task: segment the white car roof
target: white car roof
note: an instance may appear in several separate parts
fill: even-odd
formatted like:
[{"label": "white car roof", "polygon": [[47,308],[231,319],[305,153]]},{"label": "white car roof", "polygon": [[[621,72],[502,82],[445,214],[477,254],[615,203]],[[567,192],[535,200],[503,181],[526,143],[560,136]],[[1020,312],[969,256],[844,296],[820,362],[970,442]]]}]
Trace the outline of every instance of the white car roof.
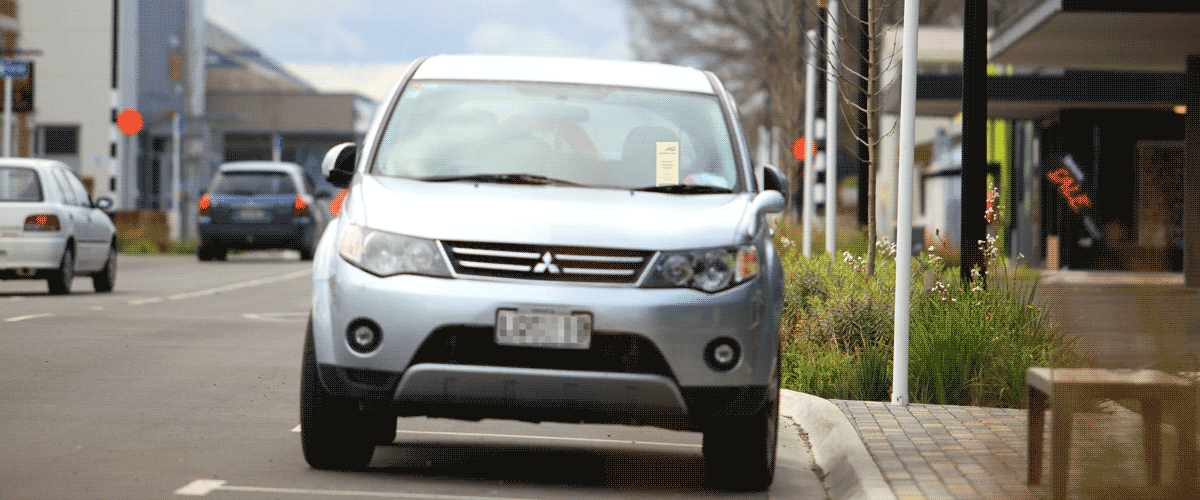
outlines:
[{"label": "white car roof", "polygon": [[9,157],[7,158],[0,158],[0,167],[20,167],[33,168],[36,170],[43,170],[57,166],[64,167],[70,170],[70,167],[61,161],[46,159]]},{"label": "white car roof", "polygon": [[521,81],[604,85],[670,90],[711,94],[715,93],[705,73],[694,68],[650,62],[538,57],[470,55],[438,55],[425,60],[414,74],[412,79],[443,80],[447,79],[460,80]]},{"label": "white car roof", "polygon": [[302,168],[297,164],[286,162],[262,161],[238,161],[225,163],[219,166],[219,171],[276,171],[292,173],[302,171]]}]

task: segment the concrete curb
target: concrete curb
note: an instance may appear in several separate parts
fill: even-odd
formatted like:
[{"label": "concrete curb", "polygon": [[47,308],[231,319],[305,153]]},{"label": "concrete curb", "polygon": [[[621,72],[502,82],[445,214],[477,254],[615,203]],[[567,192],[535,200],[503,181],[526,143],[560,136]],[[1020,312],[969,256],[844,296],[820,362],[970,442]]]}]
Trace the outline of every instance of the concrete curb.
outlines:
[{"label": "concrete curb", "polygon": [[880,469],[864,445],[856,430],[837,406],[825,399],[803,393],[782,389],[780,405],[781,415],[793,418],[808,436],[814,461],[821,470],[822,480],[831,498],[835,500],[879,499],[886,500],[896,499],[894,492],[886,481]]}]

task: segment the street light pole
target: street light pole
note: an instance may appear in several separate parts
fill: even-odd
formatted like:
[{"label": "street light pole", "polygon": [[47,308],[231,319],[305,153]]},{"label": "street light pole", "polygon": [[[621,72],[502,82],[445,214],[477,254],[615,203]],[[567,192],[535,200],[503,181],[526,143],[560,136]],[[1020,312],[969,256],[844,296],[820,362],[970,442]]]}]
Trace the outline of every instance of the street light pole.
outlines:
[{"label": "street light pole", "polygon": [[899,144],[897,186],[898,198],[896,232],[897,245],[895,287],[893,381],[891,403],[903,406],[909,405],[908,382],[909,360],[909,343],[912,239],[912,177],[915,148],[915,124],[918,24],[919,0],[905,0],[903,30]]},{"label": "street light pole", "polygon": [[181,157],[180,150],[182,118],[180,112],[175,112],[172,117],[172,202],[171,206],[172,236],[173,240],[178,242],[183,240],[183,226],[181,217],[181,184],[180,180],[181,170]]},{"label": "street light pole", "polygon": [[825,178],[825,248],[827,253],[833,256],[836,244],[836,220],[837,202],[836,193],[837,171],[837,137],[839,84],[838,79],[839,68],[838,47],[838,29],[837,22],[839,11],[838,0],[831,0],[828,5],[827,16],[827,33],[826,37],[827,51],[826,100],[826,146],[825,157],[826,161]]},{"label": "street light pole", "polygon": [[3,122],[3,157],[11,157],[12,113],[13,87],[13,80],[12,76],[7,74],[4,78],[4,99]]}]

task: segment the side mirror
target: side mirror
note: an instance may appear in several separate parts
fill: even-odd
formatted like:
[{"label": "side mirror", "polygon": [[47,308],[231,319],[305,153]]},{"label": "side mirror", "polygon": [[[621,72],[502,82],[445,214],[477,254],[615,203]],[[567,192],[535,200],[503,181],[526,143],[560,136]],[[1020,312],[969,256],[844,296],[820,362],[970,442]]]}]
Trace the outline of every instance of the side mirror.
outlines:
[{"label": "side mirror", "polygon": [[343,189],[348,187],[354,174],[356,160],[356,144],[348,142],[333,147],[326,154],[322,163],[322,173],[327,181],[334,186]]},{"label": "side mirror", "polygon": [[764,189],[777,191],[786,196],[788,193],[788,180],[778,168],[772,165],[764,165]]},{"label": "side mirror", "polygon": [[93,207],[104,211],[108,211],[110,209],[114,206],[114,202],[112,198],[106,197],[99,197],[94,201]]},{"label": "side mirror", "polygon": [[746,235],[752,238],[758,231],[758,221],[764,214],[771,213],[778,213],[784,211],[785,202],[782,194],[776,190],[768,189],[758,194],[750,203],[750,205],[746,210],[742,224],[746,229]]}]

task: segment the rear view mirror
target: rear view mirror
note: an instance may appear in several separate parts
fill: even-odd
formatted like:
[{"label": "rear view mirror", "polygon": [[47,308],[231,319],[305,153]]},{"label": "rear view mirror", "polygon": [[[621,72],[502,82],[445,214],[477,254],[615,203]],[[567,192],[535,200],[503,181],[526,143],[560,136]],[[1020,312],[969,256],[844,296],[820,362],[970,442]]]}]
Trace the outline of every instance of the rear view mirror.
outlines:
[{"label": "rear view mirror", "polygon": [[337,188],[347,188],[353,177],[356,161],[356,144],[348,142],[335,146],[328,151],[322,163],[322,172],[328,182]]},{"label": "rear view mirror", "polygon": [[772,165],[764,165],[763,180],[764,189],[777,191],[786,196],[788,193],[788,180],[778,168]]}]

